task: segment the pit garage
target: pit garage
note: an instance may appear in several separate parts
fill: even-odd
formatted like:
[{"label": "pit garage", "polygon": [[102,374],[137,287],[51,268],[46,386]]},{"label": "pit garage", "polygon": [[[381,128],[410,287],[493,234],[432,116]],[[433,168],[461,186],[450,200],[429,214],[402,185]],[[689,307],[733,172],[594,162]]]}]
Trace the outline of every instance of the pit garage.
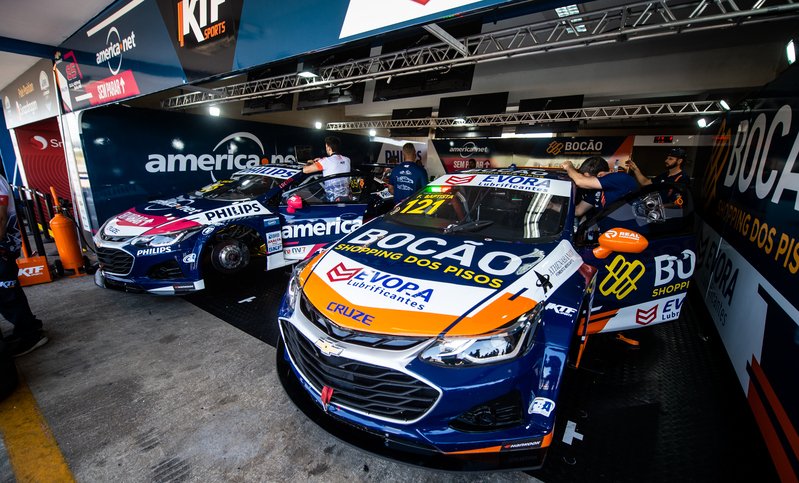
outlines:
[{"label": "pit garage", "polygon": [[[4,400],[0,401],[0,481],[543,481],[796,481],[799,470],[795,384],[797,301],[791,287],[799,267],[797,149],[795,49],[797,7],[791,2],[592,2],[569,4],[495,0],[375,2],[355,0],[289,5],[234,1],[129,0],[64,6],[46,2],[35,22],[24,7],[7,7],[0,23],[0,90],[6,129],[0,135],[4,174],[14,188],[28,251],[17,277],[49,341],[13,359],[13,325],[2,319]],[[611,176],[633,178],[640,187],[582,218],[575,213],[584,193],[563,163],[579,166],[590,157],[602,157]],[[347,198],[324,198],[332,179],[303,173],[304,165],[324,156],[329,135],[341,140],[340,154],[351,159]],[[406,201],[393,200],[390,174],[409,142],[429,184]],[[80,253],[74,265],[54,232],[56,213],[66,216]],[[690,184],[660,188],[641,182],[671,170],[676,155]]]}]

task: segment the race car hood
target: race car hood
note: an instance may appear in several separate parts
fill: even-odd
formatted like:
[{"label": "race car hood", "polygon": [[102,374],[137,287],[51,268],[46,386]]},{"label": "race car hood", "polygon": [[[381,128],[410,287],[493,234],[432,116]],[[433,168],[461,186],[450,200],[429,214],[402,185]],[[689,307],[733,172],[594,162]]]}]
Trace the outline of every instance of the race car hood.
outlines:
[{"label": "race car hood", "polygon": [[306,267],[299,276],[304,294],[315,308],[338,325],[357,331],[402,336],[471,336],[495,333],[512,324],[517,317],[533,309],[579,269],[583,261],[567,241],[537,245],[479,240],[419,231],[398,226],[379,219],[366,225],[340,241]]},{"label": "race car hood", "polygon": [[188,195],[182,195],[177,197],[153,200],[149,202],[130,209],[114,217],[106,223],[103,229],[106,236],[111,237],[133,237],[145,234],[156,234],[212,224],[234,218],[255,215],[266,215],[271,212],[257,200],[230,201],[210,200]]}]

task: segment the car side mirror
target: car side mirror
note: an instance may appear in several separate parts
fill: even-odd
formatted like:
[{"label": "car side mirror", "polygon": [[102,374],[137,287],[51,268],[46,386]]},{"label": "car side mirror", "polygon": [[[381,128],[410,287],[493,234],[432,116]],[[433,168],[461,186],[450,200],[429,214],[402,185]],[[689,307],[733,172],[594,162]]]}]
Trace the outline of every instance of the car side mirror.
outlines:
[{"label": "car side mirror", "polygon": [[287,210],[288,213],[295,213],[297,209],[302,209],[303,205],[302,198],[298,195],[295,194],[288,199],[287,202],[288,207]]},{"label": "car side mirror", "polygon": [[638,233],[633,231],[621,228],[614,228],[603,233],[599,238],[599,246],[592,251],[597,258],[603,259],[615,251],[626,253],[639,253],[648,247],[648,241],[645,237]]}]

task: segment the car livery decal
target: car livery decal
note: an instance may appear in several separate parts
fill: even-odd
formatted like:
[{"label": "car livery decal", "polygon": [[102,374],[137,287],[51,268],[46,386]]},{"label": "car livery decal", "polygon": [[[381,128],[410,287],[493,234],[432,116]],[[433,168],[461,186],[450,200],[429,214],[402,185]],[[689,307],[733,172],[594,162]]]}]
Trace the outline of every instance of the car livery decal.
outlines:
[{"label": "car livery decal", "polygon": [[492,174],[479,174],[442,176],[429,184],[434,185],[473,186],[512,189],[522,191],[547,193],[553,195],[571,197],[571,182],[563,180],[544,178],[531,173],[517,172],[498,173]]},{"label": "car livery decal", "polygon": [[[364,228],[336,244],[319,262],[307,279],[304,290],[310,301],[326,316],[341,326],[361,331],[410,336],[435,336],[445,333],[452,336],[463,336],[489,333],[508,324],[514,318],[530,310],[573,274],[582,264],[582,260],[567,242],[561,242],[545,257],[521,270],[523,251],[531,251],[531,246],[477,241],[450,236],[434,236],[421,232],[392,232],[378,228]],[[354,311],[365,314],[360,320],[352,319]],[[386,222],[367,226],[390,227]],[[512,249],[522,255],[507,250]]]},{"label": "car livery decal", "polygon": [[263,206],[259,201],[251,201],[233,204],[204,212],[189,219],[200,221],[206,224],[214,223],[231,219],[249,216],[270,214],[270,211]]},{"label": "car livery decal", "polygon": [[283,179],[287,179],[301,172],[301,170],[282,167],[270,167],[262,166],[260,167],[255,167],[246,169],[235,173],[234,176],[248,175],[253,174],[262,175],[268,177]]}]

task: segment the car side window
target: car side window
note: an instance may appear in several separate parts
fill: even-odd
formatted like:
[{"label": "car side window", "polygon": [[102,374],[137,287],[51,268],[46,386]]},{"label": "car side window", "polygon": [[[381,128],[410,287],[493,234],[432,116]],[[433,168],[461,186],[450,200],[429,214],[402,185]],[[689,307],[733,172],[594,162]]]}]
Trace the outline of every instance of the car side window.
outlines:
[{"label": "car side window", "polygon": [[626,195],[581,224],[578,229],[576,239],[578,244],[583,245],[595,244],[602,233],[612,228],[625,228],[643,235],[650,240],[691,234],[693,227],[693,203],[689,186],[681,183],[662,183],[645,186]]},{"label": "car side window", "polygon": [[359,203],[362,193],[367,190],[366,180],[361,176],[353,175],[348,175],[330,177],[311,181],[296,189],[283,194],[283,205],[290,196],[299,195],[305,204],[313,206],[317,205],[347,203]]}]

